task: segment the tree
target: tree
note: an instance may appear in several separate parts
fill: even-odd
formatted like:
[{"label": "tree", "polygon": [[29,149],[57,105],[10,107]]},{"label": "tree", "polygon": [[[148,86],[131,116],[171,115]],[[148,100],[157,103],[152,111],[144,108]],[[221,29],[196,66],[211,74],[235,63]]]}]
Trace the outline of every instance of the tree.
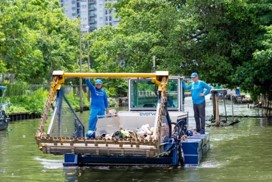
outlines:
[{"label": "tree", "polygon": [[0,37],[2,37],[0,43],[0,59],[4,66],[7,72],[12,73],[16,75],[16,79],[33,83],[39,83],[44,81],[48,81],[54,69],[70,70],[76,63],[76,59],[78,56],[78,48],[79,22],[68,19],[63,13],[58,0],[19,0],[11,1],[5,0],[0,4],[1,16],[2,20],[0,24]]},{"label": "tree", "polygon": [[[254,81],[250,79],[255,77],[257,73],[253,69],[258,69],[259,76],[263,73],[269,74],[266,71],[260,68],[266,64],[270,65],[270,51],[267,47],[270,32],[263,27],[270,26],[272,17],[271,10],[271,2],[268,0],[261,0],[257,2],[254,0],[244,0],[240,1],[232,0],[215,1],[211,0],[183,0],[179,1],[175,0],[125,0],[110,6],[116,9],[117,15],[121,18],[121,22],[117,28],[105,28],[98,30],[92,35],[93,45],[92,50],[94,58],[97,62],[98,69],[109,70],[120,70],[120,66],[116,69],[116,65],[120,59],[127,66],[121,70],[133,72],[136,71],[142,71],[146,72],[150,71],[152,63],[151,58],[155,52],[157,56],[157,69],[162,70],[169,70],[171,74],[183,74],[188,75],[192,72],[196,71],[200,73],[201,77],[211,83],[227,84],[230,87],[240,86],[245,90],[250,90],[254,87],[260,91],[269,90],[267,86],[263,87],[263,84],[268,85],[268,78],[263,81]],[[246,82],[237,76],[245,72],[248,74]],[[262,36],[268,31],[266,37]]]},{"label": "tree", "polygon": [[242,87],[248,90],[254,98],[258,98],[256,97],[261,93],[267,98],[270,100],[272,99],[272,76],[271,72],[272,62],[272,25],[266,27],[267,31],[267,32],[264,36],[264,37],[260,42],[262,49],[259,49],[255,51],[253,55],[253,59],[245,63],[237,69],[236,76],[235,74],[236,81],[240,83]]},{"label": "tree", "polygon": [[175,23],[179,20],[176,10],[170,3],[164,0],[156,0],[144,1],[133,0],[129,1],[120,1],[120,3],[116,3],[113,7],[117,9],[118,16],[121,17],[121,22],[117,28],[106,27],[96,31],[91,36],[93,41],[91,51],[97,65],[97,69],[106,71],[108,70],[136,72],[150,72],[152,67],[152,57],[155,53],[157,56],[157,69],[166,69],[170,66],[175,69],[177,67],[173,65],[169,65],[169,61],[175,62],[176,61],[180,61],[179,57],[175,56],[177,49],[173,48],[173,43],[171,46],[171,40],[175,39],[175,34],[171,32],[175,28]]}]

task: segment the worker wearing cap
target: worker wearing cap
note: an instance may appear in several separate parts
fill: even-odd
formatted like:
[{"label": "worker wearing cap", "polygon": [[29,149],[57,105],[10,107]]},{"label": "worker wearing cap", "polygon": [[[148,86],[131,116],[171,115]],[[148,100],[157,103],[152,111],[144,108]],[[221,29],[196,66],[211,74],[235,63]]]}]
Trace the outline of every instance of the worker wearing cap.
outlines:
[{"label": "worker wearing cap", "polygon": [[106,91],[103,89],[102,88],[102,84],[103,84],[102,80],[98,79],[95,80],[95,86],[91,83],[89,79],[85,79],[86,83],[90,91],[91,97],[91,103],[90,108],[91,110],[88,122],[88,131],[86,136],[89,138],[94,138],[95,136],[95,132],[97,121],[97,117],[100,116],[105,116],[105,110],[107,115],[108,113],[108,103]]},{"label": "worker wearing cap", "polygon": [[187,86],[183,80],[182,85],[182,87],[186,90],[191,90],[193,104],[195,123],[196,121],[196,131],[200,133],[201,134],[205,134],[205,96],[210,93],[211,87],[206,83],[205,82],[198,79],[198,74],[194,72],[194,73],[191,74],[191,77],[193,81],[190,85]]}]

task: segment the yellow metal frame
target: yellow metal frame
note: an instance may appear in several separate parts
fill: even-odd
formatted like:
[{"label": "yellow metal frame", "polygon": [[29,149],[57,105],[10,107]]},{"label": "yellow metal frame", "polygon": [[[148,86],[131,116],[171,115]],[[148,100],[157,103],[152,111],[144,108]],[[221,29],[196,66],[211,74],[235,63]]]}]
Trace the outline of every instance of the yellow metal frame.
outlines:
[{"label": "yellow metal frame", "polygon": [[162,77],[167,77],[168,79],[168,71],[157,71],[153,73],[66,73],[63,71],[54,71],[53,74],[53,78],[57,78],[58,79],[53,79],[53,83],[51,84],[51,88],[58,90],[62,87],[61,86],[65,81],[65,79],[70,78],[151,78],[153,83],[155,83],[160,91],[163,91],[164,89],[162,86]]},{"label": "yellow metal frame", "polygon": [[[166,96],[166,92],[168,81],[168,71],[157,71],[153,73],[67,73],[63,71],[53,71],[52,77],[51,88],[48,97],[41,119],[39,127],[36,134],[36,141],[40,148],[44,150],[48,146],[52,143],[55,145],[61,141],[61,146],[64,143],[72,143],[67,139],[59,137],[54,138],[53,142],[52,138],[45,133],[44,128],[46,121],[48,117],[49,110],[53,101],[55,97],[56,91],[60,89],[63,83],[64,85],[65,79],[72,78],[147,78],[151,79],[153,83],[155,83],[158,87],[158,89],[161,93],[161,102],[157,108],[156,121],[156,128],[154,132],[154,141],[151,142],[156,145],[157,150],[159,149],[160,139],[160,131],[159,129],[161,125],[161,121],[162,109],[167,98]],[[151,144],[141,141],[130,141],[133,143],[138,144],[139,142],[145,145],[149,145]],[[94,141],[87,139],[81,139],[85,142],[87,141],[92,143],[96,141],[95,139]],[[78,139],[74,139],[73,143],[79,140]]]}]

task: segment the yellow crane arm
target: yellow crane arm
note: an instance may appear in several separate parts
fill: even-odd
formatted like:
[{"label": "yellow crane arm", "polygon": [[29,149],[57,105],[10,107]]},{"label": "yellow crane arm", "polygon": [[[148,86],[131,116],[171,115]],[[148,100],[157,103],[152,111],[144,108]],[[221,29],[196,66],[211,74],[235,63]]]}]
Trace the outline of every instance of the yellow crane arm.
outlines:
[{"label": "yellow crane arm", "polygon": [[50,86],[53,87],[58,90],[61,88],[61,84],[63,84],[66,78],[151,78],[153,82],[157,85],[159,90],[163,90],[161,82],[162,81],[162,77],[167,77],[168,79],[168,71],[157,71],[153,73],[67,73],[63,71],[54,71],[52,76],[55,78],[57,77],[59,79],[54,79],[58,81],[56,82],[54,82],[54,84]]},{"label": "yellow crane arm", "polygon": [[58,70],[57,71],[53,71],[51,84],[51,88],[49,92],[48,98],[42,115],[40,124],[36,134],[36,138],[38,141],[41,137],[45,137],[44,126],[46,121],[48,117],[48,113],[52,102],[54,99],[56,91],[60,89],[62,84],[64,83],[66,78],[150,78],[154,84],[155,83],[158,87],[158,90],[160,90],[162,94],[162,100],[165,100],[166,96],[166,92],[168,81],[168,71],[157,71],[153,73],[71,73]]}]

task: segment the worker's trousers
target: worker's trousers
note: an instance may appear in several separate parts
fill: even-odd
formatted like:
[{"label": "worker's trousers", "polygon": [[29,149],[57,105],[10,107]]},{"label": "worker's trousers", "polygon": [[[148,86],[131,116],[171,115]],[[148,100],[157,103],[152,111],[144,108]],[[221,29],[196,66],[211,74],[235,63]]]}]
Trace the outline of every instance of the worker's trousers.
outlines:
[{"label": "worker's trousers", "polygon": [[205,101],[200,104],[193,104],[194,114],[194,116],[196,124],[196,131],[198,132],[203,131],[201,132],[205,132]]},{"label": "worker's trousers", "polygon": [[94,131],[96,130],[96,126],[97,122],[99,116],[104,116],[105,114],[105,110],[104,108],[100,108],[92,107],[91,110],[90,116],[88,122],[88,130]]}]

